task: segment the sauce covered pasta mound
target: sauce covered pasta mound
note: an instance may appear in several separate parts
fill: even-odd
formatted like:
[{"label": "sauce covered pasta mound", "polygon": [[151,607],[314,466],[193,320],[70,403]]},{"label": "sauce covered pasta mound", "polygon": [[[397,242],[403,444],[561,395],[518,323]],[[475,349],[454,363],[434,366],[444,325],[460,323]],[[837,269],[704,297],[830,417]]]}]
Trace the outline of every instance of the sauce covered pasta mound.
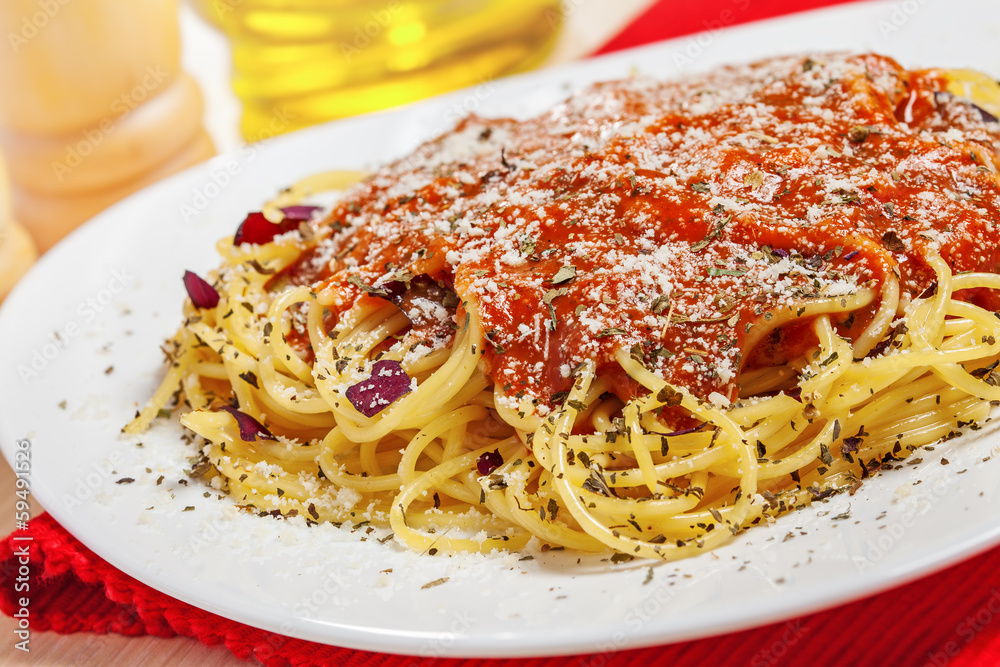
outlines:
[{"label": "sauce covered pasta mound", "polygon": [[594,85],[538,117],[525,120],[468,117],[448,132],[350,186],[332,208],[316,209],[297,200],[349,178],[335,174],[317,176],[287,191],[218,245],[224,264],[205,281],[191,274],[185,322],[166,348],[171,362],[164,384],[129,429],[142,430],[180,389],[184,424],[205,439],[203,472],[235,499],[264,513],[333,522],[390,526],[396,540],[423,553],[520,549],[527,544],[671,559],[698,554],[766,519],[856,486],[890,461],[988,417],[991,401],[1000,400],[997,228],[1000,217],[998,87],[988,78],[970,71],[908,70],[880,55],[823,54],[773,59],[668,82],[637,78]]}]

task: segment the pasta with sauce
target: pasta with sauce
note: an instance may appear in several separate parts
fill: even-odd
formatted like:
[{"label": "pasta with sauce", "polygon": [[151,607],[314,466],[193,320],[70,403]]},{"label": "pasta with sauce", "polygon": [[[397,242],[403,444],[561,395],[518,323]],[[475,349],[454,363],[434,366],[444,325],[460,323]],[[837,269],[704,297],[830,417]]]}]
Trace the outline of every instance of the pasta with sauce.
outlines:
[{"label": "pasta with sauce", "polygon": [[235,237],[219,243],[223,264],[206,282],[189,273],[185,322],[166,348],[171,365],[160,389],[127,430],[143,431],[176,393],[189,408],[181,423],[204,438],[213,483],[260,512],[329,522],[388,526],[406,547],[428,553],[522,548],[535,538],[543,545],[674,560],[709,550],[760,521],[856,486],[888,461],[988,418],[991,402],[1000,400],[997,221],[1000,204],[996,83],[969,71],[907,70],[883,55],[825,55],[773,59],[667,83],[638,78],[595,85],[539,117],[526,120],[467,118],[451,131],[350,186],[330,211],[301,204],[311,193],[344,187],[357,176],[329,173],[301,183],[243,222]]}]

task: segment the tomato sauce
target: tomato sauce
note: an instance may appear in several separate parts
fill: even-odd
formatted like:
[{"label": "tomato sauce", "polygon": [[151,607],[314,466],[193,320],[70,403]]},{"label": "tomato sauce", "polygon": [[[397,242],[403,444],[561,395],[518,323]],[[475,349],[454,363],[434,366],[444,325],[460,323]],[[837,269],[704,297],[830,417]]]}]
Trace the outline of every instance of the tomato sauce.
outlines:
[{"label": "tomato sauce", "polygon": [[[770,320],[790,307],[796,313],[813,299],[847,298],[864,287],[878,293],[888,276],[898,275],[904,300],[919,296],[934,280],[925,256],[938,252],[955,271],[995,271],[998,266],[998,124],[978,108],[944,92],[947,81],[941,71],[906,71],[886,56],[826,54],[776,59],[664,83],[640,78],[594,85],[541,116],[525,120],[466,118],[452,131],[419,147],[412,155],[380,169],[337,205],[284,277],[313,287],[333,313],[345,311],[365,292],[375,297],[405,288],[408,280],[422,276],[456,292],[465,303],[446,315],[461,327],[463,307],[477,311],[486,334],[484,364],[505,395],[547,402],[570,386],[570,371],[583,360],[594,359],[614,391],[626,399],[636,391],[612,358],[620,346],[656,373],[703,396],[735,397],[743,368],[786,362],[814,343],[807,316],[776,329]],[[835,319],[842,335],[857,336],[869,321],[877,303]],[[967,297],[995,309],[993,298],[974,293]]]}]

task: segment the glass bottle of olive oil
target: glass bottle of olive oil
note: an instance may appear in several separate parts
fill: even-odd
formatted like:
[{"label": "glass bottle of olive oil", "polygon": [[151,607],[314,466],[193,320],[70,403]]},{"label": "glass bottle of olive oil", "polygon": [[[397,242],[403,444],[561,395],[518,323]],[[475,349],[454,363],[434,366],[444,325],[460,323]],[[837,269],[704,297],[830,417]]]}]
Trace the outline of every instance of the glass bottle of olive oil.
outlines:
[{"label": "glass bottle of olive oil", "polygon": [[559,0],[194,0],[202,14],[230,35],[233,53],[233,88],[243,104],[242,133],[249,140],[278,131],[288,131],[326,120],[387,108],[537,66],[551,50],[563,18]]}]

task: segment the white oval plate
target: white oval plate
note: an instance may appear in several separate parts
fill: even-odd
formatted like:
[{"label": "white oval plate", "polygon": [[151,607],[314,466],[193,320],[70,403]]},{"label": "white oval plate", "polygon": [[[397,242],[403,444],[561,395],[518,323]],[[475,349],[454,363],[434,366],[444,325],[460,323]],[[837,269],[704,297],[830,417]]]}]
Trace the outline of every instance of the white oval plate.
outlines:
[{"label": "white oval plate", "polygon": [[994,43],[1000,24],[991,0],[927,1],[908,14],[894,4],[859,4],[678,40],[459,92],[397,111],[317,127],[222,157],[129,198],[86,225],[45,256],[0,310],[0,442],[9,461],[19,440],[30,440],[32,494],[56,519],[96,553],[130,575],[168,595],[237,621],[301,638],[349,647],[430,656],[507,656],[611,651],[720,633],[802,614],[881,590],[955,562],[1000,542],[1000,464],[991,451],[998,441],[992,427],[919,454],[923,461],[878,476],[853,497],[841,496],[742,535],[714,553],[675,564],[621,563],[560,553],[453,558],[420,556],[376,540],[385,534],[265,519],[238,512],[195,481],[183,485],[191,451],[176,423],[161,424],[137,442],[120,438],[119,431],[152,392],[162,374],[159,345],[178,325],[184,268],[203,272],[215,265],[214,242],[281,187],[320,170],[366,167],[406,153],[419,141],[447,127],[464,112],[521,115],[541,111],[584,82],[626,76],[634,69],[661,76],[785,52],[838,48],[881,50],[912,66],[971,66],[1000,75],[1000,52],[979,46]]}]

